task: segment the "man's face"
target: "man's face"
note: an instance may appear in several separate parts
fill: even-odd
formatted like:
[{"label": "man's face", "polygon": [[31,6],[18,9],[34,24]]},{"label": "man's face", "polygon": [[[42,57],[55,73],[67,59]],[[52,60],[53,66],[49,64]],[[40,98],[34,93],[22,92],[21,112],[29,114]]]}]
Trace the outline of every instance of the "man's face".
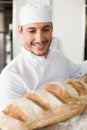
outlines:
[{"label": "man's face", "polygon": [[41,55],[47,56],[49,48],[52,38],[52,33],[53,29],[52,27],[52,23],[48,22],[49,23],[34,23],[22,26],[19,26],[18,28],[19,32],[22,36],[24,40],[24,44],[25,42],[24,47],[29,51],[30,51],[36,55],[43,56]]}]

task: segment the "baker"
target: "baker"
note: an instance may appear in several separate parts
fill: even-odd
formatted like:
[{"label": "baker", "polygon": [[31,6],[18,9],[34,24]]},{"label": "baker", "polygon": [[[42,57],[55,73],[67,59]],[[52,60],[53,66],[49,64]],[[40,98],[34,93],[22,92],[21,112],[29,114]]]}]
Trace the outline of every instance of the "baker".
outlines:
[{"label": "baker", "polygon": [[74,78],[76,79],[81,77],[82,75],[80,70],[78,66],[65,57],[60,50],[54,49],[50,47],[52,43],[53,24],[52,19],[52,12],[51,8],[47,5],[42,3],[40,4],[34,3],[30,3],[25,5],[21,8],[19,17],[20,21],[20,23],[18,27],[18,31],[21,36],[23,39],[24,43],[21,50],[20,54],[16,57],[5,67],[1,73],[0,78],[0,109],[3,110],[6,105],[18,98],[32,91],[33,90],[38,89],[43,85],[46,83],[51,82],[57,82],[64,81],[70,78]]}]

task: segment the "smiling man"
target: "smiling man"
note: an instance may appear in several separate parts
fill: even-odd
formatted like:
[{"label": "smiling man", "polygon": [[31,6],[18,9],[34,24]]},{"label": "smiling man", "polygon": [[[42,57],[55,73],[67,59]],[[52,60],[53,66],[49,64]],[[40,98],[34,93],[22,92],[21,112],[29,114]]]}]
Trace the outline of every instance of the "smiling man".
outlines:
[{"label": "smiling man", "polygon": [[0,76],[0,104],[1,110],[3,110],[5,106],[17,98],[23,96],[27,93],[31,92],[33,90],[38,89],[44,84],[50,82],[57,82],[64,81],[70,78],[79,78],[81,75],[80,71],[78,67],[78,66],[73,63],[62,54],[59,50],[51,49],[50,50],[50,46],[52,43],[52,34],[53,30],[52,13],[51,9],[48,5],[41,3],[42,4],[34,3],[28,3],[21,8],[20,13],[20,23],[18,27],[18,31],[21,37],[23,38],[24,44],[21,51],[19,55],[12,60],[3,70]]},{"label": "smiling man", "polygon": [[44,23],[31,23],[23,26],[19,26],[18,28],[19,32],[22,36],[23,38],[25,43],[24,46],[28,51],[30,51],[36,55],[40,56],[44,55],[46,57],[49,51],[49,47],[51,43],[52,37],[52,31],[53,31],[52,27],[52,23],[48,22],[46,23],[42,22]]}]

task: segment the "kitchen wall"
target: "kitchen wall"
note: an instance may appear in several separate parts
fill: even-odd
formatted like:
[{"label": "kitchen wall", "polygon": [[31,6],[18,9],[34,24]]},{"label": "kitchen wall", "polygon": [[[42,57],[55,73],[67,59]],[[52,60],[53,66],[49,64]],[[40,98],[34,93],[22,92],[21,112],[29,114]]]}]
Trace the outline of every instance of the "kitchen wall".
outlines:
[{"label": "kitchen wall", "polygon": [[[41,1],[46,3],[52,7],[53,15],[53,19],[54,25],[53,23],[54,28],[53,37],[54,35],[57,45],[58,49],[60,49],[64,54],[67,57],[71,60],[76,63],[81,63],[84,59],[84,50],[85,28],[85,0],[43,0],[32,0],[32,2],[35,1]],[[17,31],[17,27],[19,23],[19,17],[18,19],[19,11],[20,7],[26,3],[27,2],[31,2],[31,0],[13,0],[13,45],[14,57],[19,53],[23,44],[22,38],[20,36]]]}]

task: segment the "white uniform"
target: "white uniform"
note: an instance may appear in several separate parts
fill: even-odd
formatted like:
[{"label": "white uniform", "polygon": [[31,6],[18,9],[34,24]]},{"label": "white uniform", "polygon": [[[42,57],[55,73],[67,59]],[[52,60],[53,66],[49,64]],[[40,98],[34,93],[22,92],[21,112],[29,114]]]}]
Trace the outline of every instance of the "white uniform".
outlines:
[{"label": "white uniform", "polygon": [[86,60],[82,62],[79,66],[81,73],[83,76],[86,72],[87,74],[87,60]]},{"label": "white uniform", "polygon": [[78,69],[77,65],[76,65],[72,63],[66,58],[64,56],[60,51],[56,50],[50,50],[48,57],[46,58],[43,56],[37,56],[26,50],[27,49],[22,48],[22,52],[15,58],[13,60],[10,64],[6,66],[4,70],[2,72],[0,76],[0,106],[2,106],[1,104],[5,105],[19,97],[23,96],[25,94],[30,92],[31,91],[39,88],[44,84],[48,82],[57,82],[66,80],[69,78],[79,78],[80,76],[80,72]]}]

